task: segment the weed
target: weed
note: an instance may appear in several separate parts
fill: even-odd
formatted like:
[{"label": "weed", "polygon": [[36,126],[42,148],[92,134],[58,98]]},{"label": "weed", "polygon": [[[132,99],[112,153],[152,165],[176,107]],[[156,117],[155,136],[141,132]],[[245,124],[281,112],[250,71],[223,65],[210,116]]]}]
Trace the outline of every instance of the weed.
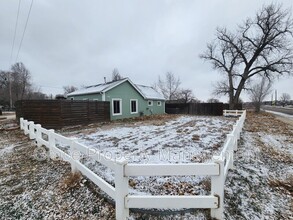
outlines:
[{"label": "weed", "polygon": [[71,173],[62,180],[61,185],[61,189],[65,191],[72,190],[70,189],[78,188],[80,185],[81,179],[82,181],[82,175],[78,172],[74,172],[76,173]]}]

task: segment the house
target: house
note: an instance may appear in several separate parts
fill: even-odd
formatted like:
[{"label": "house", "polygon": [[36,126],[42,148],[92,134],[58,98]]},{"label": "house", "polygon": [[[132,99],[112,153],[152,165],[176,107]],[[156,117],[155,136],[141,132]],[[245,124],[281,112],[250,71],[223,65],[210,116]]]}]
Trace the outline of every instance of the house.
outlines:
[{"label": "house", "polygon": [[124,79],[96,85],[87,87],[83,89],[72,92],[67,95],[67,99],[76,100],[108,101],[110,102],[110,116],[111,120],[119,119],[142,116],[142,115],[163,114],[165,113],[165,100],[163,95],[158,92],[152,87],[134,84],[130,79],[124,77]]}]

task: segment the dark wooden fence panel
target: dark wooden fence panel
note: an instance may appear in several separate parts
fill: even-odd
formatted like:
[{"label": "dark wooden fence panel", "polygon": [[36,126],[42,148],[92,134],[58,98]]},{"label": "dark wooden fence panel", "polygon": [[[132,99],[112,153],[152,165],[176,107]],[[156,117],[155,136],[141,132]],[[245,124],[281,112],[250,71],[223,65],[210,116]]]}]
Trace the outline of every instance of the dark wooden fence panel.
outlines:
[{"label": "dark wooden fence panel", "polygon": [[64,100],[22,100],[16,102],[16,116],[19,121],[20,116],[21,117],[39,124],[46,128],[52,128],[57,129],[66,126],[85,124],[93,123],[95,122],[110,121],[110,102],[94,101],[86,101]]},{"label": "dark wooden fence panel", "polygon": [[184,114],[203,115],[213,115],[218,116],[223,115],[223,103],[166,103],[166,113],[171,114]]}]

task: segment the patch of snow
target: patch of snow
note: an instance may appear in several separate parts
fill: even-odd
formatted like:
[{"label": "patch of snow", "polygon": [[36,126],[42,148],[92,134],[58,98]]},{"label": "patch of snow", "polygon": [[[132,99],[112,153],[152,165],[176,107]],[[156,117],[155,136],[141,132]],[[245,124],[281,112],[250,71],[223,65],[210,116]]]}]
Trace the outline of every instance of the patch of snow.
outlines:
[{"label": "patch of snow", "polygon": [[[110,158],[114,159],[123,157],[127,159],[128,163],[151,164],[188,163],[193,162],[210,162],[213,155],[220,154],[226,136],[232,129],[236,119],[221,117],[191,116],[182,116],[170,121],[168,121],[160,125],[146,125],[120,126],[110,129],[98,128],[96,132],[89,134],[80,133],[70,137],[87,146],[96,149]],[[207,194],[207,191],[200,189],[199,184],[204,181],[208,181],[206,177],[198,176],[193,177],[189,176],[182,176],[156,177],[138,177],[132,178],[133,184],[130,192],[134,194],[179,194],[181,189],[177,189],[176,185],[182,185],[182,187],[191,187],[187,194]],[[82,162],[94,172],[114,186],[114,174],[112,170],[83,155],[84,157]]]},{"label": "patch of snow", "polygon": [[121,83],[121,80],[116,81],[107,83],[97,84],[99,85],[89,86],[84,88],[73,92],[68,94],[67,96],[79,95],[86,94],[98,93],[103,91],[111,87],[114,87],[120,83]]},{"label": "patch of snow", "polygon": [[136,85],[141,92],[143,95],[144,93],[145,98],[149,99],[160,100],[165,100],[164,96],[160,93],[158,92],[153,88],[149,86],[140,85],[136,84]]},{"label": "patch of snow", "polygon": [[12,153],[15,147],[16,146],[12,144],[10,145],[4,145],[3,148],[0,149],[0,157],[2,157],[8,154]]},{"label": "patch of snow", "polygon": [[[245,132],[243,136],[243,141],[235,156],[235,169],[230,171],[225,183],[225,219],[282,219],[282,215],[290,216],[290,199],[285,195],[280,194],[278,191],[272,189],[269,184],[270,179],[277,179],[281,176],[288,177],[288,170],[291,170],[290,165],[284,164],[281,162],[268,159],[264,152],[260,151],[260,146],[257,140],[262,140],[273,145],[280,145],[276,147],[277,151],[281,145],[276,141],[282,138],[279,136]],[[280,213],[279,210],[287,210],[284,212]]]}]

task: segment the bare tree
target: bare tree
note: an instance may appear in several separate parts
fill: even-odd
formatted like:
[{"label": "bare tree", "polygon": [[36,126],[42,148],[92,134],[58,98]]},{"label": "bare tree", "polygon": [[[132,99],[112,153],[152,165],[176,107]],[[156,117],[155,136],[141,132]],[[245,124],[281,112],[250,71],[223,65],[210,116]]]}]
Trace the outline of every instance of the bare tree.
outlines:
[{"label": "bare tree", "polygon": [[9,86],[8,75],[9,73],[5,71],[0,71],[0,95],[1,93],[0,98],[0,105],[4,106],[9,105]]},{"label": "bare tree", "polygon": [[[12,66],[10,71],[0,71],[0,104],[5,106],[9,106],[10,104],[10,99],[11,101],[12,107],[14,102],[18,100],[25,99],[40,99],[45,98],[45,95],[41,93],[40,88],[34,87],[33,85],[30,71],[27,69],[23,63],[16,63]],[[11,95],[10,92],[10,85],[11,87]]]},{"label": "bare tree", "polygon": [[162,79],[159,75],[158,81],[155,87],[159,89],[167,100],[171,100],[176,99],[176,95],[177,96],[179,91],[180,91],[179,87],[181,83],[179,77],[177,79],[175,76],[172,72],[167,72],[165,75],[164,79]]},{"label": "bare tree", "polygon": [[289,94],[287,93],[282,93],[281,97],[280,95],[280,100],[283,106],[283,107],[289,102],[291,98]]},{"label": "bare tree", "polygon": [[178,100],[182,100],[183,103],[187,103],[193,101],[191,100],[195,100],[195,97],[191,89],[182,89],[178,91],[177,94],[175,94],[176,99]]},{"label": "bare tree", "polygon": [[112,73],[112,81],[117,81],[122,79],[123,78],[120,74],[117,68],[114,68],[114,69]]},{"label": "bare tree", "polygon": [[20,100],[26,98],[30,98],[31,90],[32,89],[31,76],[30,72],[25,66],[23,63],[19,62],[20,63],[15,63],[11,68],[12,85],[12,90],[14,91],[15,99],[16,100]]},{"label": "bare tree", "polygon": [[256,113],[257,112],[260,112],[260,108],[262,103],[267,95],[271,92],[272,83],[264,76],[261,79],[261,81],[252,85],[250,90],[249,91],[250,95],[250,99],[252,102],[255,108]]},{"label": "bare tree", "polygon": [[293,50],[292,46],[293,28],[293,21],[290,15],[290,10],[282,10],[281,5],[271,4],[260,9],[256,14],[254,18],[249,18],[241,25],[240,25],[235,33],[230,32],[224,28],[217,28],[216,38],[214,42],[207,45],[207,51],[200,55],[201,58],[211,62],[214,69],[218,70],[225,75],[225,79],[216,84],[215,93],[229,96],[229,102],[231,110],[238,103],[241,92],[247,88],[249,80],[258,75],[263,75],[272,80],[277,76],[285,74],[292,74],[293,64]]},{"label": "bare tree", "polygon": [[78,90],[78,88],[74,86],[70,85],[72,86],[69,85],[67,86],[63,86],[64,94],[65,95],[66,95],[77,90]]},{"label": "bare tree", "polygon": [[213,98],[209,98],[207,101],[207,103],[220,103],[219,99]]}]

